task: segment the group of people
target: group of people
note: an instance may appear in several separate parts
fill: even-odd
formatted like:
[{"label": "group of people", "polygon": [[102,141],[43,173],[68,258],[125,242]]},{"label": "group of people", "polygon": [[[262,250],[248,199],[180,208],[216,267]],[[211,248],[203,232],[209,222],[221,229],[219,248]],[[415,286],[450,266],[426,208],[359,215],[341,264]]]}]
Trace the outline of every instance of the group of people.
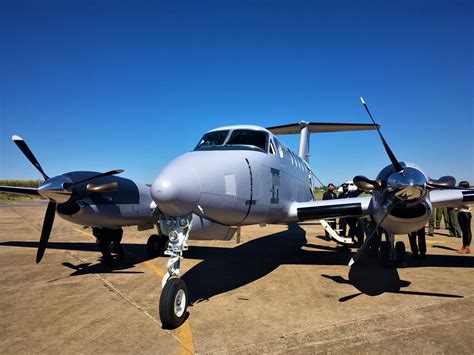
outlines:
[{"label": "group of people", "polygon": [[[357,245],[361,246],[364,240],[365,229],[366,229],[369,221],[369,217],[362,216],[360,217],[347,217],[339,219],[339,225],[340,235],[346,238],[346,231],[347,233],[347,237],[357,241]],[[360,189],[350,191],[347,183],[341,184],[342,190],[338,196],[334,190],[336,188],[332,182],[328,186],[327,191],[323,195],[323,200],[328,200],[344,198],[350,198],[359,196],[362,192]],[[334,230],[336,226],[336,219],[328,219],[327,222]],[[330,235],[326,232],[326,240],[330,240]]]},{"label": "group of people", "polygon": [[[470,254],[470,246],[472,238],[471,223],[472,216],[470,205],[462,205],[457,207],[447,207],[434,209],[429,222],[428,235],[433,237],[435,229],[439,229],[441,225],[441,219],[444,218],[445,227],[448,229],[450,237],[462,237],[463,245],[457,252],[461,254]],[[341,236],[346,237],[347,226],[349,229],[347,237],[353,239],[356,245],[360,247],[364,240],[364,235],[369,224],[370,217],[348,217],[339,219],[339,231]],[[425,226],[419,230],[409,234],[409,238],[412,255],[415,258],[425,259],[426,255],[426,241]],[[349,185],[346,183],[341,184],[342,190],[337,196],[334,184],[330,183],[326,191],[323,195],[323,200],[357,197],[361,194],[362,190],[349,191]],[[328,224],[334,229],[336,228],[336,219],[327,219]],[[463,181],[459,183],[459,187],[466,188],[470,188],[469,181]],[[326,232],[326,239],[330,240],[330,235]]]}]

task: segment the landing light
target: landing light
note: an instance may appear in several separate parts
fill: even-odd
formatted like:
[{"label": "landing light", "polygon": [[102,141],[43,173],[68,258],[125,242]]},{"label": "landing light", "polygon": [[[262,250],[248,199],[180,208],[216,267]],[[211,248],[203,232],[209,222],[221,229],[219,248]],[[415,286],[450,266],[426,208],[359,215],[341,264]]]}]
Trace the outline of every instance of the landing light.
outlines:
[{"label": "landing light", "polygon": [[178,238],[178,233],[175,231],[171,231],[169,234],[169,240],[173,242],[177,240]]}]

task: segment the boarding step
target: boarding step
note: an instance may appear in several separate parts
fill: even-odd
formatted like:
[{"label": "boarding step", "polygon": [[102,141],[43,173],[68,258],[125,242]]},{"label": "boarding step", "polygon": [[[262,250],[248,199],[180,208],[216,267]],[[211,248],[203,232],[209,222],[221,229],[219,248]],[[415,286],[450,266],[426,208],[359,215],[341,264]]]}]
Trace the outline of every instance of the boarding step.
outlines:
[{"label": "boarding step", "polygon": [[319,221],[324,228],[327,233],[335,240],[343,244],[352,244],[353,242],[352,238],[347,238],[343,237],[338,234],[341,230],[334,230],[329,224],[326,220],[319,220]]}]

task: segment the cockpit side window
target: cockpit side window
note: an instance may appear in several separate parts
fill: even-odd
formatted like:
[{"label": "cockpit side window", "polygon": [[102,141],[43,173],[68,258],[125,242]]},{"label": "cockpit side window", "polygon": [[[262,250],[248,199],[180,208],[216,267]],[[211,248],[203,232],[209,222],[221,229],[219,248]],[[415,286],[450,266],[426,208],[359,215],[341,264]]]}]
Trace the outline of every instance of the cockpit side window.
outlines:
[{"label": "cockpit side window", "polygon": [[276,152],[273,141],[271,140],[270,139],[269,146],[269,153],[273,155],[277,154],[276,153]]},{"label": "cockpit side window", "polygon": [[229,130],[223,130],[221,131],[215,131],[209,132],[205,134],[204,135],[196,147],[195,150],[203,150],[211,148],[217,146],[223,145],[229,133]]},{"label": "cockpit side window", "polygon": [[283,158],[284,154],[283,156],[283,149],[279,141],[275,138],[274,142],[275,140],[275,143],[277,152],[278,150],[278,156],[279,154],[280,158]]},{"label": "cockpit side window", "polygon": [[233,130],[229,138],[225,144],[226,146],[239,145],[243,145],[256,147],[266,152],[267,146],[268,136],[266,132],[253,130],[243,129],[237,129]]}]

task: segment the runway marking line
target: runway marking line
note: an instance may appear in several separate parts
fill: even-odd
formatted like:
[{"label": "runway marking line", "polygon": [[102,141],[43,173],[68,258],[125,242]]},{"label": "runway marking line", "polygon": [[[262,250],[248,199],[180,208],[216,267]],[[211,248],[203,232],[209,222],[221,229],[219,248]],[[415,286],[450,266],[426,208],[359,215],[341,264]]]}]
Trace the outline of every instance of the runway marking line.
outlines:
[{"label": "runway marking line", "polygon": [[[177,336],[180,341],[179,343],[181,347],[180,354],[190,354],[188,353],[194,354],[195,352],[192,333],[188,319],[177,329]],[[160,278],[162,278],[164,275],[163,271],[151,261],[149,259],[143,263]],[[73,230],[89,237],[95,238],[93,235],[78,228],[73,228]]]}]

